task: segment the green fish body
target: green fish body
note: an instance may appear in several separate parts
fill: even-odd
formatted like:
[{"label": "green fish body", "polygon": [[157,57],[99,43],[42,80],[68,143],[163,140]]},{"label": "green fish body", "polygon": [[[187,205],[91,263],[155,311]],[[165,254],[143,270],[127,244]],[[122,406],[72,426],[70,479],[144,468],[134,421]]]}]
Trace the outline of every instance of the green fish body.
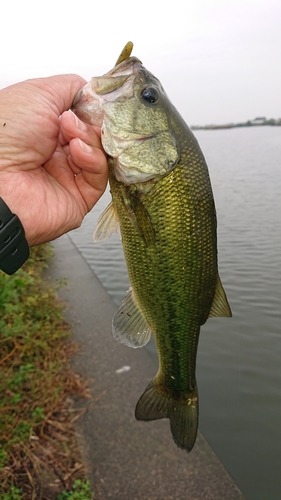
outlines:
[{"label": "green fish body", "polygon": [[[140,347],[146,344],[153,332],[157,347],[159,362],[158,372],[137,403],[135,414],[138,420],[152,420],[169,417],[173,438],[179,447],[189,451],[193,448],[196,439],[198,424],[198,394],[195,374],[197,350],[200,328],[210,316],[232,316],[218,273],[215,206],[207,167],[204,157],[194,136],[166,95],[161,84],[136,58],[131,57],[124,60],[106,75],[91,82],[91,90],[82,90],[74,102],[74,110],[83,120],[102,125],[102,143],[109,156],[109,178],[112,202],[99,220],[95,233],[96,241],[108,237],[120,226],[122,241],[131,287],[130,291],[113,318],[113,335],[121,342],[132,347]],[[98,112],[102,122],[95,121],[96,111],[89,110],[90,95],[93,100],[99,100],[103,113]]]}]

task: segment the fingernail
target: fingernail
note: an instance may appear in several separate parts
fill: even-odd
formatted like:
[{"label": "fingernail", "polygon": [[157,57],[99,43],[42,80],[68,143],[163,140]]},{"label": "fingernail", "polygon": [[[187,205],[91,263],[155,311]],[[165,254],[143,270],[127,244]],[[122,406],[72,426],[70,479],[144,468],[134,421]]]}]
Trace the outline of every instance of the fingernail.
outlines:
[{"label": "fingernail", "polygon": [[79,130],[86,131],[87,131],[87,125],[82,121],[74,114],[75,118],[75,122],[76,126]]},{"label": "fingernail", "polygon": [[93,151],[92,147],[87,144],[80,139],[78,138],[79,143],[81,148],[83,152],[90,153],[94,152]]}]

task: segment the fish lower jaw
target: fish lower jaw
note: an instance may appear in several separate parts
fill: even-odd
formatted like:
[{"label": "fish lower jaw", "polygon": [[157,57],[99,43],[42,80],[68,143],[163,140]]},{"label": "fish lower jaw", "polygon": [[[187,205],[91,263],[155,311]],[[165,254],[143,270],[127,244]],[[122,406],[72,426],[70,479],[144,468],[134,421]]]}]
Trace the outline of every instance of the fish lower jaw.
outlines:
[{"label": "fish lower jaw", "polygon": [[[155,173],[150,173],[152,172],[147,173],[132,169],[128,170],[122,166],[123,165],[119,163],[114,165],[114,175],[117,181],[122,183],[126,185],[141,185],[141,186],[145,184],[151,188],[152,186],[152,182],[154,182],[156,178]],[[145,188],[145,192],[149,191]],[[143,188],[139,190],[144,191]]]}]

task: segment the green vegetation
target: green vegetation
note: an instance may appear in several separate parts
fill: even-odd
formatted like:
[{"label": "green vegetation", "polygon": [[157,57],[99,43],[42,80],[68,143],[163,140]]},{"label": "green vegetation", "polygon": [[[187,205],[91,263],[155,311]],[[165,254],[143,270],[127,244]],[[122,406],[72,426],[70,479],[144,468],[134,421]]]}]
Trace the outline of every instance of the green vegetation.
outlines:
[{"label": "green vegetation", "polygon": [[87,481],[75,480],[73,484],[71,491],[67,492],[65,491],[58,495],[58,496],[57,500],[85,500],[90,499],[92,498],[91,493],[89,481]]},{"label": "green vegetation", "polygon": [[0,458],[0,500],[54,500],[86,500],[91,498],[90,490],[77,448],[72,422],[79,417],[69,406],[69,394],[87,395],[84,382],[69,370],[69,357],[77,348],[70,339],[70,330],[63,317],[63,307],[57,297],[57,289],[45,283],[42,275],[51,253],[50,247],[45,245],[31,249],[31,257],[22,269],[11,277],[0,272]]}]

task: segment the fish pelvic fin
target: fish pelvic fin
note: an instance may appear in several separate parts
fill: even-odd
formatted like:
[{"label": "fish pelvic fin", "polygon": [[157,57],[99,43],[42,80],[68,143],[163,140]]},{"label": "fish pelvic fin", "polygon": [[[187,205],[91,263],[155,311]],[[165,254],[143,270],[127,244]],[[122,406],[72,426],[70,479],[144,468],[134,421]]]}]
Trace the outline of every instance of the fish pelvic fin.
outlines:
[{"label": "fish pelvic fin", "polygon": [[209,317],[232,317],[232,313],[222,284],[219,275],[218,275],[217,279],[217,283],[214,297],[213,301],[209,315]]},{"label": "fish pelvic fin", "polygon": [[139,308],[134,296],[132,289],[130,289],[128,294],[115,314],[112,321],[112,332],[115,339],[128,346],[135,348],[142,347],[147,344],[150,339],[152,332],[150,327]]},{"label": "fish pelvic fin", "polygon": [[198,427],[198,414],[199,412],[197,387],[183,398],[175,398],[171,392],[162,388],[155,378],[148,386],[136,405],[135,416],[137,420],[148,421],[165,418],[169,418],[171,431],[175,443],[180,448],[190,452],[195,444]]}]

